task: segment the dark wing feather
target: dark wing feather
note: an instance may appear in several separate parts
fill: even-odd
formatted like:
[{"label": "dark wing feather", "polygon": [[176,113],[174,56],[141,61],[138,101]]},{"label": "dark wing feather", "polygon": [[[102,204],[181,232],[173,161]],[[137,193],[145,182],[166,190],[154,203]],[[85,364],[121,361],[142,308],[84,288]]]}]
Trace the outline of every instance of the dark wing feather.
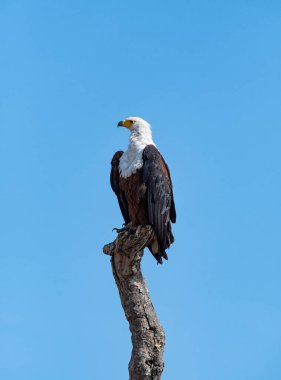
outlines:
[{"label": "dark wing feather", "polygon": [[176,212],[174,200],[173,189],[172,182],[170,174],[170,171],[168,166],[165,161],[163,157],[161,156],[166,168],[170,182],[171,188],[171,197],[172,195],[171,202],[170,215],[170,219],[172,223],[176,223]]},{"label": "dark wing feather", "polygon": [[110,181],[112,189],[116,195],[118,199],[119,206],[125,222],[127,225],[130,221],[130,220],[128,212],[128,206],[124,192],[120,190],[119,183],[120,178],[119,167],[119,160],[123,153],[123,151],[119,151],[114,154],[114,155],[111,162],[111,166]]},{"label": "dark wing feather", "polygon": [[147,205],[149,222],[153,227],[156,233],[160,247],[160,255],[166,257],[165,249],[169,247],[174,240],[171,229],[170,221],[175,222],[176,220],[176,214],[173,196],[172,184],[168,167],[160,153],[155,146],[149,145],[144,149],[143,156],[143,179],[147,189]]}]

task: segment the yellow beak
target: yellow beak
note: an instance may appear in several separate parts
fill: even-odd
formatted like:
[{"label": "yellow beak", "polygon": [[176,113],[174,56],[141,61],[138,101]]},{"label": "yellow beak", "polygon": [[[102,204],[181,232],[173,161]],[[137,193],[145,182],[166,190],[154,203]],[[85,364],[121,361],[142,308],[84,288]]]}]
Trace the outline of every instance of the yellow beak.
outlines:
[{"label": "yellow beak", "polygon": [[130,128],[132,125],[132,121],[130,120],[123,120],[119,122],[117,126],[121,126],[123,127]]}]

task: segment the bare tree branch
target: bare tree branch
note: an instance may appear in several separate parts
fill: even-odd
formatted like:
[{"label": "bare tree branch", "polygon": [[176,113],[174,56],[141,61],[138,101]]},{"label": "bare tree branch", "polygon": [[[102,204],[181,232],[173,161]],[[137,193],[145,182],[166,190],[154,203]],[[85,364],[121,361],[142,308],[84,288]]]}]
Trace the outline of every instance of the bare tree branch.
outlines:
[{"label": "bare tree branch", "polygon": [[120,232],[114,242],[104,246],[103,252],[111,256],[111,262],[114,279],[118,288],[123,308],[131,330],[133,348],[129,368],[130,380],[159,380],[164,369],[163,355],[165,339],[164,331],[158,319],[151,301],[147,287],[141,271],[141,261],[143,254],[143,249],[153,236],[153,229],[149,226],[140,226],[136,228],[126,228]]}]

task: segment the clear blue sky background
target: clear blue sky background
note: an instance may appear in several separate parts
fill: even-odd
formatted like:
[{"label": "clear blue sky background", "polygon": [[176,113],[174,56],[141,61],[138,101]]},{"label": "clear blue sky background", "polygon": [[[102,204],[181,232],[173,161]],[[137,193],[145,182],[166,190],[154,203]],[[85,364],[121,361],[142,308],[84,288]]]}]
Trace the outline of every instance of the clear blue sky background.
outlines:
[{"label": "clear blue sky background", "polygon": [[141,116],[152,123],[155,142],[169,163],[174,183],[178,220],[174,229],[176,242],[169,252],[170,260],[159,267],[149,253],[144,254],[143,268],[157,312],[167,334],[164,379],[221,380],[281,380],[280,223],[281,163],[280,145],[281,137],[281,1],[129,1],[27,1],[1,0],[0,5],[0,288],[0,378],[4,380],[91,380],[126,379],[131,347],[130,336],[113,279],[108,257],[102,254],[102,246],[116,237],[111,229],[122,224],[121,216],[109,183],[110,160],[114,152],[127,147],[128,135],[126,130],[116,128],[117,121],[127,116]]}]

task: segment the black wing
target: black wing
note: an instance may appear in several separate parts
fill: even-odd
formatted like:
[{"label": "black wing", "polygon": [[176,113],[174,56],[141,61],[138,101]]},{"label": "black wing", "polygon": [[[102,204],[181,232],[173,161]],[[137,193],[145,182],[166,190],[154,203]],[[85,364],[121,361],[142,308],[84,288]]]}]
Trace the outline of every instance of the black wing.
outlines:
[{"label": "black wing", "polygon": [[172,223],[176,223],[176,212],[174,199],[173,190],[172,182],[170,174],[170,171],[167,164],[166,163],[163,157],[161,156],[162,159],[167,171],[169,180],[170,181],[171,191],[171,202],[170,215],[170,219]]},{"label": "black wing", "polygon": [[114,155],[111,162],[111,166],[110,181],[112,189],[116,195],[118,199],[119,206],[125,222],[127,225],[130,221],[130,220],[128,212],[128,205],[125,196],[124,192],[120,190],[119,183],[120,176],[119,169],[119,160],[123,153],[123,151],[119,151],[114,154]]},{"label": "black wing", "polygon": [[175,222],[176,220],[176,213],[173,194],[172,184],[168,167],[160,153],[155,146],[149,145],[144,149],[143,156],[143,179],[147,188],[147,202],[149,223],[154,227],[160,246],[160,250],[159,254],[164,257],[166,256],[165,249],[169,247],[174,240],[173,234],[172,234],[170,221]]}]

